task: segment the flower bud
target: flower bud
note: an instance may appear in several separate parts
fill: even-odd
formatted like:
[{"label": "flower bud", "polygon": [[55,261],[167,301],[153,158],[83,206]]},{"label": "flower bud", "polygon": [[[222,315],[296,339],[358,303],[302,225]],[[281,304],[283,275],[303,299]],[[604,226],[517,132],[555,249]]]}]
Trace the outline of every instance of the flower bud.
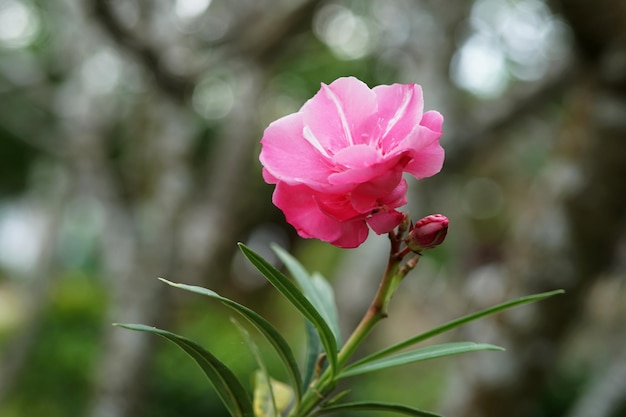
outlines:
[{"label": "flower bud", "polygon": [[410,229],[406,242],[409,248],[414,252],[420,252],[427,249],[431,249],[441,244],[444,240],[446,236],[449,222],[446,216],[439,214],[433,214],[425,217],[421,219],[414,225]]}]

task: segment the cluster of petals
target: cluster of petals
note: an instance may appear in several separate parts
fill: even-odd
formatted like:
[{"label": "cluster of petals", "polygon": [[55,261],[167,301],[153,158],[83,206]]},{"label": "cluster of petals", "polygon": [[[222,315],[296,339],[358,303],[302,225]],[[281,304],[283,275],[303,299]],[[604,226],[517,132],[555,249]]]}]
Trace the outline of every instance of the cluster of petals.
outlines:
[{"label": "cluster of petals", "polygon": [[322,84],[320,89],[299,111],[276,120],[267,127],[261,140],[262,148],[260,157],[265,182],[276,185],[272,199],[273,203],[282,210],[287,220],[303,238],[316,238],[339,247],[351,248],[359,246],[366,238],[370,228],[379,234],[388,233],[403,220],[404,215],[395,209],[406,204],[407,183],[403,177],[405,172],[418,179],[431,176],[440,171],[444,158],[444,152],[439,143],[443,119],[437,111],[424,112],[421,86],[414,84],[379,85],[371,89],[364,83],[353,77],[340,78],[328,85]]}]

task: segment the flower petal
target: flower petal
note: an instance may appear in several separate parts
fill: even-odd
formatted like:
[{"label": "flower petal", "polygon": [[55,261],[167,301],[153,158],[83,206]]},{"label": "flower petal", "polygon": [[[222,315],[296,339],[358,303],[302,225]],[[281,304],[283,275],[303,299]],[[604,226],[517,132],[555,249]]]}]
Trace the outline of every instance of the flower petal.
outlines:
[{"label": "flower petal", "polygon": [[285,215],[287,222],[293,226],[302,238],[316,238],[342,248],[353,248],[359,246],[366,238],[369,231],[364,218],[360,218],[349,221],[339,221],[326,214],[317,204],[316,197],[320,195],[304,185],[291,186],[281,182],[277,184],[272,201]]},{"label": "flower petal", "polygon": [[365,241],[369,233],[369,230],[365,221],[363,220],[357,220],[359,221],[346,222],[341,224],[341,232],[340,237],[330,243],[338,247],[345,248],[355,248]]},{"label": "flower petal", "polygon": [[407,204],[407,192],[408,186],[406,180],[402,179],[401,180],[392,192],[384,196],[379,199],[380,204],[394,209],[403,206]]},{"label": "flower petal", "polygon": [[304,124],[321,147],[333,154],[346,147],[354,144],[363,143],[363,138],[369,136],[369,132],[363,131],[376,112],[376,96],[363,82],[353,77],[338,79],[329,85],[322,84],[321,90],[311,99],[304,104],[301,110],[303,116]]},{"label": "flower petal", "polygon": [[409,173],[418,179],[432,176],[439,172],[443,165],[445,153],[439,142],[443,118],[438,112],[432,111],[426,113],[422,121],[423,125],[418,126],[407,139],[399,148],[407,148],[411,149],[408,155],[412,158],[410,163],[405,167],[405,171]]},{"label": "flower petal", "polygon": [[390,169],[385,170],[381,175],[367,182],[360,184],[350,193],[354,196],[366,195],[377,198],[383,198],[394,190],[402,180],[402,167],[395,166]]},{"label": "flower petal", "polygon": [[266,171],[264,178],[270,179],[272,184],[278,181],[284,181],[290,184],[313,182],[326,182],[327,177],[332,173],[330,161],[303,137],[303,129],[302,114],[294,113],[277,120],[268,126],[261,141],[262,149],[260,156],[260,160]]},{"label": "flower petal", "polygon": [[366,220],[368,224],[377,234],[381,234],[388,233],[401,223],[405,215],[397,211],[393,210],[394,211],[382,211],[375,214]]},{"label": "flower petal", "polygon": [[351,204],[357,212],[364,213],[369,213],[381,207],[385,207],[393,209],[397,208],[406,204],[406,199],[407,183],[402,177],[401,170],[384,175],[375,181],[358,186],[351,194],[350,198]]},{"label": "flower petal", "polygon": [[423,109],[423,101],[422,90],[420,86],[415,84],[405,85],[398,84],[375,86],[373,90],[377,97],[378,103],[378,114],[380,142],[381,149],[386,153],[391,152],[394,147],[404,138],[409,135],[415,126],[418,125],[422,117]]},{"label": "flower petal", "polygon": [[309,238],[314,237],[324,241],[330,242],[339,239],[342,232],[341,225],[339,221],[333,219],[321,211],[315,199],[315,192],[306,186],[302,185],[291,186],[279,181],[277,185],[272,197],[272,201],[285,215],[287,222],[294,226],[299,235],[304,238]]},{"label": "flower petal", "polygon": [[[363,213],[355,210],[348,196],[344,194],[335,195],[333,194],[329,194],[317,193],[314,197],[315,202],[318,204],[320,210],[325,214],[333,219],[341,222],[353,220],[359,217],[364,218]],[[369,214],[368,210],[365,214]]]},{"label": "flower petal", "polygon": [[442,134],[443,116],[439,112],[435,111],[429,111],[424,114],[420,123],[423,126],[434,132],[436,132],[440,135]]},{"label": "flower petal", "polygon": [[409,173],[417,179],[429,177],[435,175],[442,170],[445,154],[443,148],[437,143],[433,142],[431,146],[421,150],[406,167],[405,171]]},{"label": "flower petal", "polygon": [[381,157],[378,151],[368,145],[360,144],[348,147],[336,152],[332,159],[334,163],[342,165],[346,168],[367,168],[381,161]]},{"label": "flower petal", "polygon": [[382,175],[394,170],[398,165],[402,155],[393,155],[392,157],[374,165],[361,168],[355,168],[346,170],[332,174],[328,177],[328,183],[338,186],[344,184],[361,184],[369,182],[378,178]]}]

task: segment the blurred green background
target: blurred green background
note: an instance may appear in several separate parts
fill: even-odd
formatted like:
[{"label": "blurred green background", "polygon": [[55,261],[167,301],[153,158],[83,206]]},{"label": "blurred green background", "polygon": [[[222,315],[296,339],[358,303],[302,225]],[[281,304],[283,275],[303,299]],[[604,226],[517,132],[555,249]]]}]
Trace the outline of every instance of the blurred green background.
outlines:
[{"label": "blurred green background", "polygon": [[[340,76],[355,75],[370,85],[417,82],[423,86],[426,109],[438,109],[446,118],[442,143],[448,156],[441,175],[421,181],[410,181],[410,211],[414,220],[437,211],[450,217],[451,227],[445,245],[427,253],[393,301],[390,316],[366,343],[363,354],[463,314],[522,295],[564,287],[566,295],[506,313],[438,339],[489,342],[507,347],[506,353],[482,353],[384,371],[355,380],[351,399],[392,400],[458,417],[626,417],[626,233],[626,4],[621,0],[486,0],[464,1],[410,0],[335,1],[283,0],[0,0],[0,415],[4,417],[45,416],[133,417],[226,416],[204,376],[183,353],[159,338],[111,327],[112,322],[139,322],[169,329],[202,342],[248,383],[257,365],[224,307],[161,284],[156,277],[208,287],[257,310],[279,327],[304,358],[303,322],[245,261],[235,247],[239,240],[273,260],[268,244],[276,241],[334,283],[344,334],[350,331],[368,306],[386,262],[387,237],[373,235],[356,250],[339,250],[324,243],[300,240],[271,202],[272,187],[262,183],[258,158],[260,137],[268,122],[298,109],[320,86]],[[284,372],[270,348],[258,340],[273,375],[284,380]]]}]

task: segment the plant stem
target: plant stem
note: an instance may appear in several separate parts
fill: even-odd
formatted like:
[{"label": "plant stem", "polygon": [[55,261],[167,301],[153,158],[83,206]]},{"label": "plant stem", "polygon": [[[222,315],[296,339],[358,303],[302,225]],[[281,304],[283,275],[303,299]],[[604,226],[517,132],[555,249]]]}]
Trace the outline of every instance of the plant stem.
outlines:
[{"label": "plant stem", "polygon": [[338,368],[341,369],[352,356],[377,323],[387,316],[387,306],[388,302],[391,297],[390,290],[395,286],[394,282],[401,278],[397,275],[400,268],[401,259],[393,254],[390,256],[386,271],[375,296],[366,313],[361,320],[338,354]]},{"label": "plant stem", "polygon": [[[419,260],[419,256],[414,256],[403,265],[401,265],[403,259],[409,252],[405,250],[400,251],[402,233],[390,233],[391,246],[389,259],[385,273],[374,298],[367,311],[338,354],[337,367],[338,373],[347,363],[373,329],[378,322],[387,317],[387,309],[389,301],[401,281],[411,269],[415,267]],[[304,417],[328,395],[334,388],[337,380],[328,367],[304,394],[299,410],[295,410],[296,414],[291,413],[290,416]]]}]

